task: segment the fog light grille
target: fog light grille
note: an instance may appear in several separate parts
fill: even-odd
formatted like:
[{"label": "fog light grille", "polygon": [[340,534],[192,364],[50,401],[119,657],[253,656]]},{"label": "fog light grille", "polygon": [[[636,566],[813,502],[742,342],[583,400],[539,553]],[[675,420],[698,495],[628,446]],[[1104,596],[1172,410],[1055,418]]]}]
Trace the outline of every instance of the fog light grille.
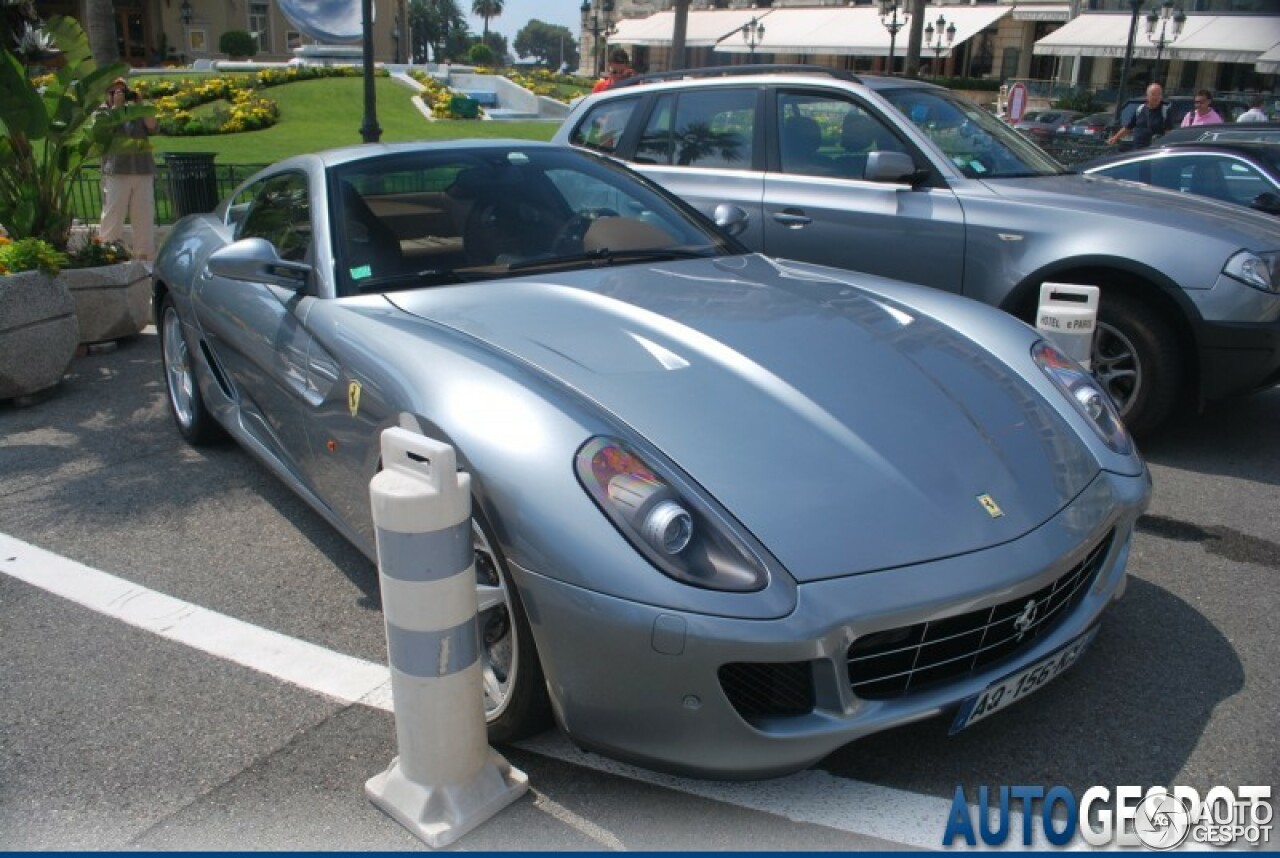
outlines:
[{"label": "fog light grille", "polygon": [[801,715],[813,710],[815,703],[811,662],[793,662],[789,663],[734,663],[723,665],[719,670],[719,677],[724,692],[736,710],[744,717],[779,715]]}]

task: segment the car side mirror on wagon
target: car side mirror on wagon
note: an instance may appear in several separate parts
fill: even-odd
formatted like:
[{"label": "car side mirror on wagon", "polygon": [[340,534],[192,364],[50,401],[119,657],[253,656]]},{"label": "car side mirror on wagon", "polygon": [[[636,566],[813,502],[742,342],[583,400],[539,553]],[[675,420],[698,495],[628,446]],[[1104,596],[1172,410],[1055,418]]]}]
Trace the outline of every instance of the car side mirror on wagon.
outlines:
[{"label": "car side mirror on wagon", "polygon": [[1250,206],[1255,209],[1273,215],[1280,215],[1280,196],[1272,192],[1263,192],[1257,196],[1251,201]]},{"label": "car side mirror on wagon", "polygon": [[304,289],[309,282],[312,269],[310,265],[281,259],[273,245],[265,239],[254,237],[239,240],[212,253],[208,259],[208,269],[214,275],[228,279],[247,282],[264,283],[298,291]]},{"label": "car side mirror on wagon", "polygon": [[749,214],[742,208],[736,205],[723,203],[716,206],[714,213],[714,221],[717,226],[732,236],[740,235],[747,228],[749,220]]},{"label": "car side mirror on wagon", "polygon": [[868,155],[863,178],[870,181],[893,183],[898,182],[913,184],[920,178],[914,160],[907,153],[887,151],[876,151]]}]

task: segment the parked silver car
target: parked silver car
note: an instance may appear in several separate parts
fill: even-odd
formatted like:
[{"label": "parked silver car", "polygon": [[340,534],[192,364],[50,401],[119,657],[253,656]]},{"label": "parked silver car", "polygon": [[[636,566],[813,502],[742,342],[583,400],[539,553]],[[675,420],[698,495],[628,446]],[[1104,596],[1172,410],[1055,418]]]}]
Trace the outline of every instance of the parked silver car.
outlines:
[{"label": "parked silver car", "polygon": [[508,141],[363,146],[286,160],[249,179],[215,212],[176,223],[155,263],[155,303],[170,403],[179,432],[196,444],[228,432],[370,557],[375,553],[369,497],[384,428],[401,426],[451,444],[472,480],[481,662],[491,739],[512,740],[557,719],[576,743],[654,767],[736,778],[793,771],[872,731],[946,713],[962,729],[1033,691],[1078,660],[1108,605],[1122,593],[1133,528],[1150,495],[1149,475],[1106,396],[1092,378],[1022,323],[977,302],[881,278],[751,255],[657,186],[603,157],[549,144]]},{"label": "parked silver car", "polygon": [[1165,420],[1183,395],[1196,402],[1247,392],[1280,381],[1280,227],[1272,217],[1188,199],[1177,201],[1145,189],[1071,173],[977,104],[937,86],[902,78],[858,78],[832,70],[735,67],[643,77],[577,103],[554,141],[595,150],[623,160],[739,233],[746,246],[771,256],[808,261],[893,277],[973,297],[1031,321],[1043,281],[1101,286],[1100,322],[1093,350],[1093,368],[1136,433],[1149,431]]}]

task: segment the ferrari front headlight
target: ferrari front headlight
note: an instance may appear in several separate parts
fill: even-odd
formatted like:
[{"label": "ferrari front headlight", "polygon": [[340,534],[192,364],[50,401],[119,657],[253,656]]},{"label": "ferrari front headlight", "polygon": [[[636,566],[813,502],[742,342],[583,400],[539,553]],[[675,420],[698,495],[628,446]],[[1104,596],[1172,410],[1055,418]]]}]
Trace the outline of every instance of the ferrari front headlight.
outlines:
[{"label": "ferrari front headlight", "polygon": [[1039,340],[1032,348],[1033,359],[1045,374],[1073,405],[1078,412],[1083,415],[1110,449],[1121,455],[1131,455],[1134,450],[1132,441],[1118,414],[1110,397],[1090,373],[1047,341]]},{"label": "ferrari front headlight", "polygon": [[680,489],[674,477],[663,474],[625,442],[602,436],[590,439],[576,454],[575,468],[580,481],[603,512],[631,544],[664,574],[683,583],[714,590],[748,592],[763,589],[768,582],[768,574],[762,561],[722,515],[691,491]]}]

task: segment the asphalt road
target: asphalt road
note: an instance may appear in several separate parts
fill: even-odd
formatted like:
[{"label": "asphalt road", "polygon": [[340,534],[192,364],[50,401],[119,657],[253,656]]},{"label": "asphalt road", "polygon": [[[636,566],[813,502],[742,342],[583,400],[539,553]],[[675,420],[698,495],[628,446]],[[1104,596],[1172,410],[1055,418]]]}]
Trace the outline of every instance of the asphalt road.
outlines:
[{"label": "asphalt road", "polygon": [[[1079,794],[1092,785],[1218,785],[1280,785],[1280,680],[1274,667],[1280,597],[1280,389],[1188,416],[1143,446],[1155,478],[1155,499],[1134,543],[1129,590],[1080,664],[1020,704],[951,738],[940,719],[855,742],[796,779],[748,787],[656,777],[580,753],[554,735],[503,752],[530,776],[533,792],[457,844],[464,850],[688,849],[852,850],[940,844],[947,805],[958,785],[1061,784]],[[362,785],[396,754],[393,716],[377,707],[339,702],[122,623],[4,573],[13,552],[0,550],[0,849],[418,849],[422,844],[366,801]],[[181,442],[168,417],[155,335],[147,333],[109,353],[80,357],[55,395],[26,409],[0,403],[0,534],[187,602],[374,664],[386,661],[375,568],[234,444],[195,451]],[[798,807],[808,789],[828,795],[831,807]]]}]

